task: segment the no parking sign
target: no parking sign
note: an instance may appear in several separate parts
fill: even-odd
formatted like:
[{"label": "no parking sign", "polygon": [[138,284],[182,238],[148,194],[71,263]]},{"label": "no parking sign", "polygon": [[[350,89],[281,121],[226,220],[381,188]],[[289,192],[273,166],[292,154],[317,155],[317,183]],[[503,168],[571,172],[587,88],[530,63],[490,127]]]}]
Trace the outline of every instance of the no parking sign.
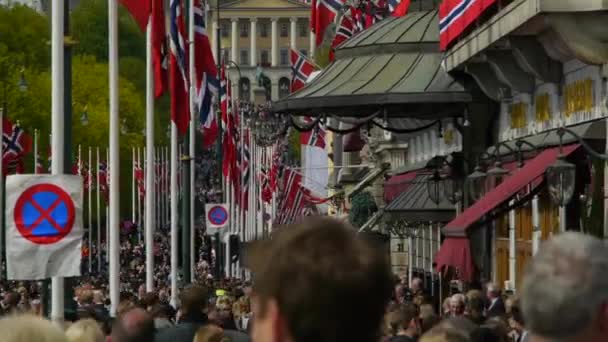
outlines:
[{"label": "no parking sign", "polygon": [[206,215],[207,233],[214,233],[218,232],[229,224],[229,215],[228,206],[224,204],[206,204]]},{"label": "no parking sign", "polygon": [[83,184],[81,176],[69,175],[54,176],[34,175],[15,175],[7,177],[6,185],[6,229],[7,275],[9,279],[22,280],[35,280],[58,276],[67,277],[80,275],[81,243],[83,234],[82,221]]}]

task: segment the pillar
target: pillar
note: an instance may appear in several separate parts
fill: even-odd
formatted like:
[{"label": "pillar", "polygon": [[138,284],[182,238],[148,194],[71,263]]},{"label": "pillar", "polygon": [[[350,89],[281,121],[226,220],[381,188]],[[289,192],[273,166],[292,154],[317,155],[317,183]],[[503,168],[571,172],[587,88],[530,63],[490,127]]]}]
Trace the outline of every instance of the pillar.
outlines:
[{"label": "pillar", "polygon": [[[508,215],[509,233],[509,280],[511,285],[511,289],[514,290],[516,281],[516,244],[515,221],[515,209],[510,210]],[[515,203],[511,200],[510,205],[512,205]]]},{"label": "pillar", "polygon": [[274,67],[278,66],[278,18],[272,18],[271,21],[271,39],[272,43],[271,48],[271,66]]},{"label": "pillar", "polygon": [[238,51],[238,18],[231,18],[231,54],[230,59],[235,62],[235,63],[240,64],[239,56]]},{"label": "pillar", "polygon": [[297,50],[297,43],[296,45],[297,37],[297,19],[296,17],[292,17],[291,19],[290,17],[290,47],[295,50]]},{"label": "pillar", "polygon": [[218,24],[217,20],[213,20],[212,27],[212,36],[211,34],[212,42],[212,46],[211,44],[214,60],[218,62],[218,58],[219,54],[217,50],[217,46],[218,46],[217,42],[220,37],[218,37]]},{"label": "pillar", "polygon": [[540,243],[541,235],[541,231],[539,221],[539,200],[538,195],[535,195],[532,200],[532,224],[533,228],[532,237],[532,255],[535,255],[538,251]]},{"label": "pillar", "polygon": [[251,24],[250,31],[250,65],[253,67],[257,66],[257,18],[251,18],[250,21],[250,26]]},{"label": "pillar", "polygon": [[315,53],[316,43],[315,33],[311,30],[309,40],[310,40],[309,45],[310,43],[309,50],[309,55],[311,60],[314,60]]}]

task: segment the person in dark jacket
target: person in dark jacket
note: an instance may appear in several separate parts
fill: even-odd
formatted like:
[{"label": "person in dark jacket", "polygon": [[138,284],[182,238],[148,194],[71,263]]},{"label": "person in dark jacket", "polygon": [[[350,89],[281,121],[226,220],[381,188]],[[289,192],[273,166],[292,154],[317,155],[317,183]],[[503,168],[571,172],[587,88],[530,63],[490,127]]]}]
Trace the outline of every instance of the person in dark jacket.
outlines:
[{"label": "person in dark jacket", "polygon": [[499,287],[495,284],[489,283],[486,290],[488,302],[488,307],[486,311],[486,318],[498,317],[502,317],[506,314],[506,310],[504,302],[501,296],[501,292]]},{"label": "person in dark jacket", "polygon": [[421,331],[420,326],[419,311],[415,304],[406,303],[402,305],[395,311],[389,314],[389,319],[393,335],[386,342],[415,342]]}]

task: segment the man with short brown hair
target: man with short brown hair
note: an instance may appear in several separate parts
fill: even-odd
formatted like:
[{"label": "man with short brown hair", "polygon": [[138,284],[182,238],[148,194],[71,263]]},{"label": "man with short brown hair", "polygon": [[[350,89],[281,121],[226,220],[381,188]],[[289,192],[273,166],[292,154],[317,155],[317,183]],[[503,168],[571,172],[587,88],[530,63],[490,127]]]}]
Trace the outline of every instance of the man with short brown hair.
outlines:
[{"label": "man with short brown hair", "polygon": [[316,217],[308,219],[298,225],[283,227],[269,240],[263,241],[252,247],[248,261],[254,275],[254,283],[252,303],[254,318],[252,340],[258,342],[310,342],[349,341],[372,342],[378,341],[382,318],[392,290],[392,277],[389,264],[385,254],[357,236],[353,228],[336,219]]}]

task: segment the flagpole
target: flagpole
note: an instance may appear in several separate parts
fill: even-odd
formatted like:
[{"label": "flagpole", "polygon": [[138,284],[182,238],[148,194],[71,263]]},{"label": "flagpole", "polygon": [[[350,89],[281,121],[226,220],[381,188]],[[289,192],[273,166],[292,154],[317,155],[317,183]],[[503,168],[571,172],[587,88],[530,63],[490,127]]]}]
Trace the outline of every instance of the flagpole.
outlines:
[{"label": "flagpole", "polygon": [[88,185],[88,220],[89,242],[88,269],[90,275],[92,272],[92,255],[93,247],[92,249],[93,244],[92,225],[92,184],[93,186],[92,177],[92,149],[89,145],[88,157],[89,161],[88,162],[89,167],[88,168],[88,177],[87,181]]},{"label": "flagpole", "polygon": [[154,265],[153,242],[155,219],[154,214],[155,194],[156,190],[154,184],[155,164],[155,148],[154,143],[155,139],[154,132],[155,125],[154,118],[154,92],[155,86],[154,81],[152,51],[153,53],[152,38],[153,40],[152,20],[152,16],[150,16],[148,22],[147,28],[146,51],[146,151],[147,155],[146,172],[145,213],[145,232],[146,274],[146,291],[151,293],[154,289]]},{"label": "flagpole", "polygon": [[[64,125],[65,121],[64,115],[65,101],[64,97],[65,87],[64,62],[64,5],[63,1],[52,1],[52,14],[51,43],[52,57],[52,99],[52,155],[55,160],[52,164],[52,175],[61,175],[64,171],[64,146],[65,138],[64,133],[65,129]],[[57,323],[61,324],[64,319],[64,278],[60,277],[53,277],[51,281],[51,319]],[[4,187],[4,177],[0,166],[0,175],[3,179],[0,183]],[[0,210],[2,216],[4,216],[4,211]],[[2,223],[5,217],[2,217]]]},{"label": "flagpole", "polygon": [[189,157],[190,155],[189,166],[190,188],[188,201],[189,209],[190,247],[189,259],[190,273],[190,280],[194,279],[195,254],[194,247],[195,231],[194,227],[195,191],[195,160],[196,116],[195,100],[196,86],[195,49],[194,43],[195,41],[195,16],[194,14],[195,0],[189,0],[189,9],[188,34],[190,43],[189,54],[190,93],[189,96],[191,117],[189,131]]},{"label": "flagpole", "polygon": [[119,260],[120,244],[119,234],[120,196],[119,190],[120,181],[119,176],[120,172],[119,139],[120,130],[119,107],[119,96],[118,89],[119,85],[118,72],[118,13],[117,4],[118,0],[110,0],[108,4],[109,10],[109,62],[110,116],[110,162],[112,170],[110,177],[110,218],[109,222],[111,238],[110,239],[110,290],[111,308],[110,313],[112,317],[116,316],[117,307],[119,302],[119,270],[120,264]]},{"label": "flagpole", "polygon": [[136,148],[132,146],[132,218],[131,222],[136,223],[136,181],[137,183],[136,176]]},{"label": "flagpole", "polygon": [[164,146],[163,149],[164,163],[163,167],[165,172],[164,183],[165,194],[163,197],[164,202],[165,228],[170,224],[170,214],[169,210],[170,204],[170,199],[168,195],[170,195],[170,171],[169,169],[170,165],[168,149],[168,146]]},{"label": "flagpole", "polygon": [[[136,222],[133,223],[137,224],[137,230],[136,230],[138,238],[138,242],[140,245],[142,241],[141,232],[142,217],[141,202],[142,191],[139,178],[137,180],[136,201],[137,205],[137,209]],[[137,147],[137,159],[136,166],[138,174],[143,176],[143,167],[141,161],[140,147]]]},{"label": "flagpole", "polygon": [[[34,161],[33,166],[34,170],[33,174],[38,174],[38,129],[34,129],[33,149],[34,155]],[[0,156],[4,155],[1,152],[0,151]],[[1,116],[0,119],[2,119]]]},{"label": "flagpole", "polygon": [[171,298],[170,303],[175,309],[177,306],[177,278],[178,256],[178,208],[177,175],[178,171],[177,167],[178,147],[178,140],[177,126],[175,122],[171,120],[171,151],[170,155],[171,169],[170,183],[171,187],[170,202],[171,207],[170,218],[170,222],[171,230],[170,234],[171,240],[171,268],[170,272],[171,286]]},{"label": "flagpole", "polygon": [[[100,210],[100,171],[99,173],[100,167],[100,154],[99,147],[96,147],[96,161],[97,169],[96,167],[97,172],[96,179],[97,186],[96,193],[96,216],[97,222],[96,226],[97,230],[97,269],[98,273],[101,273],[101,228],[100,217],[101,219]],[[106,181],[107,179],[107,172],[106,174]]]},{"label": "flagpole", "polygon": [[[110,257],[109,254],[110,237],[109,218],[109,201],[105,206],[105,214],[106,244],[106,261],[108,264],[108,270],[109,268]],[[111,169],[109,164],[110,158],[109,154],[109,150],[110,149],[106,148],[106,158],[107,174],[106,179],[107,177],[108,189],[108,200],[109,198],[109,193],[110,189],[109,185],[110,181],[109,175],[110,177]]]}]

